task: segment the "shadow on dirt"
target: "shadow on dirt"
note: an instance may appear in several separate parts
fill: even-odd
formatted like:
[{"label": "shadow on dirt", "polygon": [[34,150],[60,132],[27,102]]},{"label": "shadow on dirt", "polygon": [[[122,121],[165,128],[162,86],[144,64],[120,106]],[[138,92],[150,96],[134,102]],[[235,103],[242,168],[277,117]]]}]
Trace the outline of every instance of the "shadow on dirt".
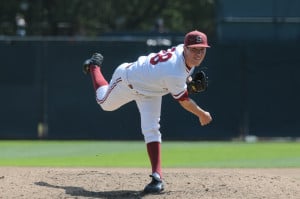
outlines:
[{"label": "shadow on dirt", "polygon": [[86,190],[80,187],[66,186],[62,186],[52,185],[46,182],[35,182],[35,185],[47,187],[51,188],[64,189],[66,194],[71,195],[69,196],[74,196],[91,197],[96,198],[115,199],[141,199],[142,197],[146,195],[141,191],[124,190],[110,191],[97,192],[91,191]]}]

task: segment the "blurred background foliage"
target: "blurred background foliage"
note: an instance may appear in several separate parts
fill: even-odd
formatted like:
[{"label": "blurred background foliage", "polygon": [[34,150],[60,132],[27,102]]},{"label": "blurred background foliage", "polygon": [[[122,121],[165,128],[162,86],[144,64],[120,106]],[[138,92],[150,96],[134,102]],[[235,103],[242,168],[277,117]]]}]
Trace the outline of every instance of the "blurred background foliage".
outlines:
[{"label": "blurred background foliage", "polygon": [[161,33],[174,32],[185,32],[194,29],[198,29],[212,35],[215,30],[215,8],[216,0],[125,0],[10,0],[8,1],[0,0],[0,35],[16,35],[19,29],[23,29],[25,35],[34,36],[34,35],[51,36],[97,36],[104,33],[117,32],[157,32]]}]

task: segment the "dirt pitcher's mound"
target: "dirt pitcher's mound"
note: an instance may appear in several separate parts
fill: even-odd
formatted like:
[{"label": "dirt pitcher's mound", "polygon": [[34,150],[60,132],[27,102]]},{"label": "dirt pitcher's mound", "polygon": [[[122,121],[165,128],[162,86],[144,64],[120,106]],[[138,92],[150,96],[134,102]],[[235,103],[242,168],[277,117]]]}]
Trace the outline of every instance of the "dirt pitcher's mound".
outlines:
[{"label": "dirt pitcher's mound", "polygon": [[231,199],[248,199],[259,198],[274,199],[282,198],[287,199],[291,198],[296,199],[300,199],[300,169],[200,169],[164,169],[165,190],[162,194],[156,195],[144,195],[142,191],[145,185],[150,182],[149,173],[149,169],[119,168],[38,168],[0,167],[0,198],[6,199],[15,198],[28,198],[32,199],[37,198],[49,199],[64,198],[99,198],[108,199],[143,198],[147,199],[158,198],[175,199],[173,198],[188,199],[206,198],[215,199],[222,199],[226,198]]}]

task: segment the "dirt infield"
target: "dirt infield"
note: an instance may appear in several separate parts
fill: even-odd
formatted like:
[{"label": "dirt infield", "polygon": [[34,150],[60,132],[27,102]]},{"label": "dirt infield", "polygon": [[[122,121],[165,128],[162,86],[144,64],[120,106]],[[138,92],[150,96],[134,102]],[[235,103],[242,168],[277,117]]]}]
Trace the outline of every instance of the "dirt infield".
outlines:
[{"label": "dirt infield", "polygon": [[166,190],[161,194],[157,195],[144,195],[141,191],[144,187],[150,181],[148,169],[102,168],[43,168],[9,167],[0,167],[0,198],[6,199],[15,198],[28,198],[32,199],[37,198],[49,199],[60,198],[84,198],[123,199],[127,198],[131,199],[140,198],[150,199],[157,198],[172,199],[176,198],[193,199],[199,198],[204,199],[241,199],[259,198],[274,199],[282,198],[286,199],[291,198],[300,198],[300,169],[195,169],[164,169],[164,178],[166,186]]}]

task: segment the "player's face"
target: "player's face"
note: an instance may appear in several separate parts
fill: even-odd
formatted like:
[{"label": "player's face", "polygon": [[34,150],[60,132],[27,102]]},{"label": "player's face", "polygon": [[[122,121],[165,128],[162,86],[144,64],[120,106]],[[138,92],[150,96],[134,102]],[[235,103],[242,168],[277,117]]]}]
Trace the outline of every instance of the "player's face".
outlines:
[{"label": "player's face", "polygon": [[206,54],[206,48],[202,47],[185,47],[185,56],[186,64],[190,67],[199,66],[203,60]]}]

